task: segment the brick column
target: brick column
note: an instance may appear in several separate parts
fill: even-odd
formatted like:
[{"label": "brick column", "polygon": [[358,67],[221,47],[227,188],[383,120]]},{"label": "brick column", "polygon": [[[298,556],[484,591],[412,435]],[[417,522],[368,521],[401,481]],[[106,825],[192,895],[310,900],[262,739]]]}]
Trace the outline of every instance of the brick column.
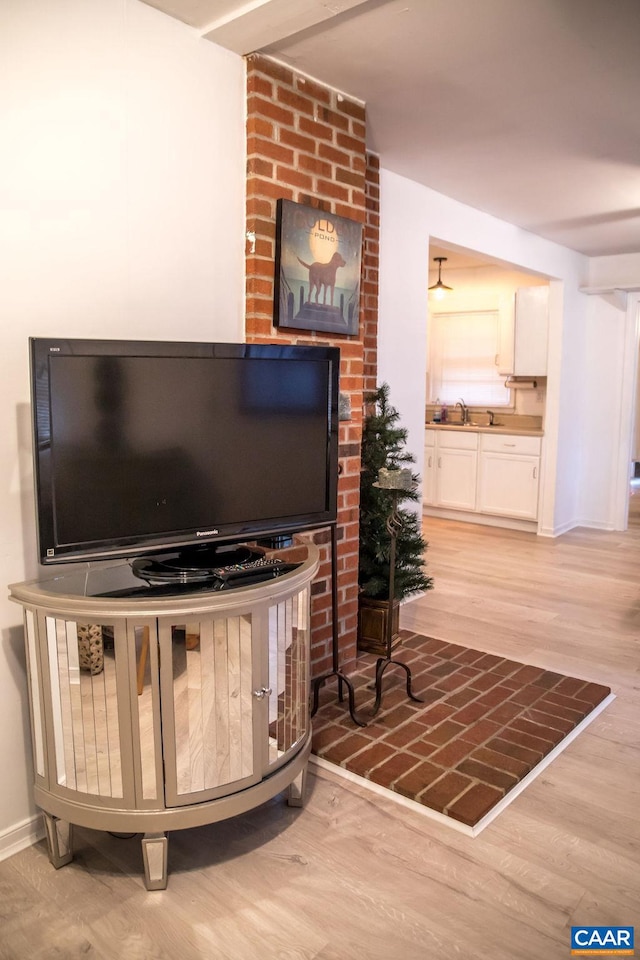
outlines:
[{"label": "brick column", "polygon": [[[246,342],[323,343],[341,348],[341,392],[349,395],[353,419],[340,423],[339,446],[341,470],[338,487],[338,566],[339,626],[341,665],[349,669],[356,657],[359,487],[365,347],[366,342],[368,377],[375,384],[375,329],[377,325],[378,180],[376,157],[367,159],[365,144],[365,106],[268,58],[253,54],[247,60],[247,197],[246,246]],[[358,336],[343,336],[274,327],[274,281],[276,200],[282,197],[364,223],[365,229],[362,290]],[[321,546],[322,566],[312,588],[312,675],[331,670],[331,644],[332,636],[329,531],[320,531],[312,537]],[[368,186],[368,171],[374,182]]]}]

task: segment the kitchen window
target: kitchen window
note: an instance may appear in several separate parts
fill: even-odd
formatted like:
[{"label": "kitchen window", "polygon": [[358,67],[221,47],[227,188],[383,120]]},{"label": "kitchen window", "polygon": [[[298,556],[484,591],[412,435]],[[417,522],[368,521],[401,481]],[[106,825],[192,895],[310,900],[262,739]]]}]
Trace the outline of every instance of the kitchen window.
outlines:
[{"label": "kitchen window", "polygon": [[505,385],[505,377],[499,374],[497,365],[500,346],[500,325],[501,319],[499,310],[432,313],[429,328],[430,334],[428,380],[427,387],[428,402],[455,404],[462,396],[468,406],[508,406],[511,401],[510,391]]}]

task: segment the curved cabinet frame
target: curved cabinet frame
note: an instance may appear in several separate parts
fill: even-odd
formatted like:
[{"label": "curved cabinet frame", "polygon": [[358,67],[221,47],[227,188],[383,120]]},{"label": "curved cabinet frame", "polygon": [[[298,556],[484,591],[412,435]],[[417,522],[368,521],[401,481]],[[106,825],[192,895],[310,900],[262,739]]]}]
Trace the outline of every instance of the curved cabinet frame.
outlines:
[{"label": "curved cabinet frame", "polygon": [[301,807],[311,740],[309,701],[310,584],[319,566],[318,549],[311,543],[295,549],[302,561],[296,570],[259,584],[222,591],[207,590],[173,596],[122,598],[80,595],[78,574],[11,585],[10,598],[23,605],[35,774],[34,799],[44,813],[50,860],[58,868],[72,859],[73,824],[101,830],[143,833],[142,847],[146,889],[164,889],[167,884],[167,831],[203,825],[243,813],[286,790],[289,804]]}]

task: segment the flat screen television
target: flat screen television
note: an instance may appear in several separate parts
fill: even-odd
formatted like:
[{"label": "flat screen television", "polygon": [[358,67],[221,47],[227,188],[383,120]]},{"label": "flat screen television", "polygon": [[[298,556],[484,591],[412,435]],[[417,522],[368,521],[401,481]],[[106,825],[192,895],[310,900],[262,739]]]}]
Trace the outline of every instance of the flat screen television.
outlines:
[{"label": "flat screen television", "polygon": [[337,509],[339,348],[310,346],[30,338],[30,350],[39,553],[42,564],[146,556],[175,550],[281,536],[334,523]]}]

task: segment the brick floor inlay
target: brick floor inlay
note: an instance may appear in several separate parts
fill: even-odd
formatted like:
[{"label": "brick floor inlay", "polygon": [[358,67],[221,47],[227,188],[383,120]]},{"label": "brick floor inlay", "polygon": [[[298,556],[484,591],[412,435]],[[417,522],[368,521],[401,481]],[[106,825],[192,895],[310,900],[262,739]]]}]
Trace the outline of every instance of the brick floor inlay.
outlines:
[{"label": "brick floor inlay", "polygon": [[313,752],[321,758],[465,824],[473,827],[612,692],[608,687],[431,638],[403,631],[403,641],[393,656],[411,665],[414,693],[425,701],[417,704],[405,698],[404,670],[391,666],[384,673],[382,708],[375,718],[369,719],[375,695],[371,687],[376,657],[366,654],[359,656],[357,671],[349,676],[356,689],[357,710],[369,725],[362,729],[352,724],[346,704],[337,704],[335,684],[321,689],[319,708],[313,720]]}]

